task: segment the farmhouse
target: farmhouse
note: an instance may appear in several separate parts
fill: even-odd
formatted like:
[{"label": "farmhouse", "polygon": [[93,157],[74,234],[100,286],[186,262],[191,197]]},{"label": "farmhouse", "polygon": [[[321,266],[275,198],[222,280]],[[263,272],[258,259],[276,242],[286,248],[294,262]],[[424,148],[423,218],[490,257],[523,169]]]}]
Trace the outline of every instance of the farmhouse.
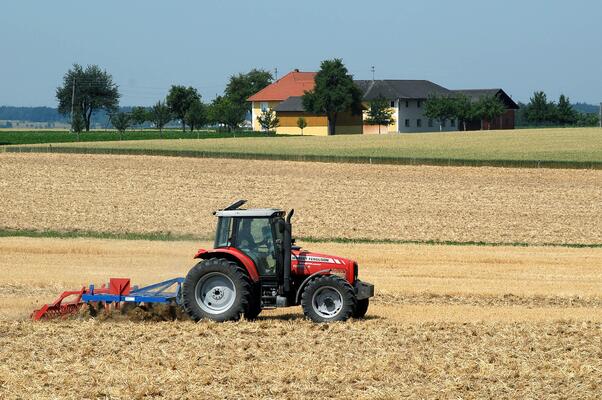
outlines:
[{"label": "farmhouse", "polygon": [[[439,130],[439,122],[426,118],[424,114],[424,105],[429,95],[447,96],[452,95],[451,91],[430,81],[424,80],[356,80],[355,82],[363,93],[363,98],[366,103],[381,97],[389,101],[391,110],[393,114],[394,123],[388,126],[388,132],[404,133],[415,132],[425,132]],[[453,131],[457,130],[457,124],[455,119],[442,124],[442,130]],[[379,133],[378,126],[365,125],[363,133]]]},{"label": "farmhouse", "polygon": [[[293,134],[328,135],[328,121],[326,116],[309,113],[304,110],[302,103],[302,97],[305,91],[313,90],[315,73],[295,70],[248,98],[252,103],[252,118],[253,130],[260,131],[261,127],[256,119],[264,110],[271,109],[275,111],[280,121],[276,132],[282,134]],[[362,134],[363,119],[361,115],[354,116],[350,113],[341,113],[337,119],[336,134]],[[297,127],[297,121],[300,117],[304,118],[307,124],[303,131]]]},{"label": "farmhouse", "polygon": [[261,127],[256,118],[264,111],[268,109],[274,110],[276,106],[287,99],[292,96],[302,96],[304,92],[312,90],[314,86],[314,82],[315,72],[302,72],[296,69],[275,82],[248,98],[252,105],[252,125],[254,131],[260,131]]},{"label": "farmhouse", "polygon": [[[492,129],[514,129],[515,113],[519,106],[501,89],[450,90],[427,80],[354,80],[362,92],[365,109],[369,107],[369,102],[381,97],[388,101],[395,121],[389,126],[381,127],[364,124],[367,114],[365,110],[362,116],[349,113],[338,114],[335,134],[408,133],[438,131],[458,131],[460,124],[453,119],[441,123],[425,116],[425,103],[430,95],[451,96],[460,92],[476,102],[483,96],[496,96],[504,103],[507,109],[506,113],[494,121],[480,120],[468,121],[467,130]],[[279,125],[275,131],[280,134],[328,135],[327,116],[308,113],[303,109],[302,98],[304,92],[313,90],[316,72],[303,72],[295,70],[248,98],[252,105],[252,122],[253,130],[258,131],[262,129],[257,120],[258,116],[267,109],[273,109],[279,119]],[[307,126],[302,132],[297,126],[297,121],[301,116],[305,119]]]},{"label": "farmhouse", "polygon": [[471,101],[476,102],[482,97],[489,96],[495,96],[506,106],[506,112],[501,116],[492,121],[476,119],[471,121],[467,121],[466,128],[468,130],[474,130],[505,129],[515,129],[515,111],[519,109],[519,107],[505,91],[499,88],[495,89],[479,89],[455,90],[452,92],[466,95]]}]

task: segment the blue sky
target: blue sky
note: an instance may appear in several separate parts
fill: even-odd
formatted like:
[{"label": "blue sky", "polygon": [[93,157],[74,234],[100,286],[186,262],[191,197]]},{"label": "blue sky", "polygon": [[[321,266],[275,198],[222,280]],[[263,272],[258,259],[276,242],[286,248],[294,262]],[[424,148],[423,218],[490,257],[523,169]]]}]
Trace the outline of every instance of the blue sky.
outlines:
[{"label": "blue sky", "polygon": [[598,0],[517,0],[493,1],[485,0],[343,1],[333,0],[202,1],[106,0],[95,2],[76,0],[20,0],[3,2],[0,15],[0,105],[55,106],[54,92],[66,70],[74,63],[99,65],[109,71],[120,86],[122,105],[149,105],[163,98],[171,84],[194,85],[207,101],[221,92],[229,76],[255,67],[279,71],[280,76],[294,68],[316,71],[322,59],[340,57],[357,79],[371,79],[370,66],[375,65],[377,79],[428,79],[450,88],[479,88],[502,87],[517,100],[526,101],[534,90],[544,90],[553,98],[564,92],[574,101],[601,102],[602,96],[602,2]]}]

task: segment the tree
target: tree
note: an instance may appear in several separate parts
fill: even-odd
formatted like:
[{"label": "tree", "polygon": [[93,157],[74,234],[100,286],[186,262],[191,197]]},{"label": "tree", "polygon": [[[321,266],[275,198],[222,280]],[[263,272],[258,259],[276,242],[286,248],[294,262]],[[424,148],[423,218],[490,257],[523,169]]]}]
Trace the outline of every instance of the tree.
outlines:
[{"label": "tree", "polygon": [[192,103],[185,115],[185,121],[190,127],[191,133],[196,126],[198,128],[208,123],[207,122],[207,110],[205,105],[199,100]]},{"label": "tree", "polygon": [[260,69],[253,69],[245,74],[239,74],[235,76],[231,76],[224,93],[232,102],[244,108],[247,112],[251,110],[251,104],[246,100],[251,96],[271,84],[273,80],[273,76],[270,72]]},{"label": "tree", "polygon": [[268,108],[261,113],[257,118],[257,120],[262,128],[266,131],[269,132],[273,130],[279,126],[279,120],[276,114],[273,110]]},{"label": "tree", "polygon": [[475,106],[472,102],[470,98],[465,95],[461,93],[454,97],[454,102],[455,116],[460,123],[461,120],[464,132],[467,128],[467,121],[472,120],[475,116]]},{"label": "tree", "polygon": [[501,116],[506,112],[506,108],[503,102],[495,95],[485,96],[481,97],[475,105],[475,115],[481,119],[485,119],[489,122],[488,129],[491,129],[491,125],[492,121]]},{"label": "tree", "polygon": [[71,114],[72,104],[73,99],[73,117],[78,113],[83,120],[86,131],[89,131],[92,114],[95,111],[103,109],[109,113],[116,111],[120,95],[118,91],[117,85],[113,83],[112,76],[96,65],[88,65],[85,69],[78,64],[74,64],[72,68],[63,76],[63,85],[56,90],[56,97],[59,103],[58,108],[59,113],[64,115]]},{"label": "tree", "polygon": [[317,114],[326,114],[328,121],[328,135],[335,135],[337,118],[340,113],[347,112],[357,115],[362,112],[362,106],[361,102],[362,96],[360,89],[356,86],[343,63],[341,59],[334,59],[322,61],[320,70],[315,77],[315,84],[314,89],[304,94],[303,99],[303,105],[306,111]]},{"label": "tree", "polygon": [[162,130],[165,125],[170,121],[171,121],[173,117],[169,108],[164,102],[159,101],[153,106],[152,106],[149,112],[149,119],[155,126],[155,127],[159,129],[161,135]]},{"label": "tree", "polygon": [[167,104],[173,115],[181,121],[183,131],[185,131],[186,122],[185,119],[186,114],[192,104],[197,101],[201,101],[201,97],[195,88],[191,87],[186,88],[185,86],[173,85],[170,89],[166,99]]},{"label": "tree", "polygon": [[600,117],[598,114],[594,113],[583,113],[579,112],[577,117],[576,124],[579,126],[599,126],[600,122]]},{"label": "tree", "polygon": [[242,122],[244,122],[246,111],[232,101],[232,100],[225,96],[217,96],[213,101],[210,108],[210,120],[216,123],[225,125],[229,131],[237,129]]},{"label": "tree", "polygon": [[125,131],[131,126],[132,121],[132,117],[130,113],[122,112],[117,112],[110,115],[110,119],[111,123],[115,129],[119,132],[119,140],[122,140],[122,136]]},{"label": "tree", "polygon": [[529,104],[525,108],[525,116],[528,122],[538,125],[549,122],[552,118],[553,111],[554,107],[553,103],[548,102],[546,94],[542,91],[534,93],[530,100]]},{"label": "tree", "polygon": [[299,117],[297,120],[297,127],[301,129],[302,137],[303,135],[303,131],[307,126],[307,122],[305,118],[303,117]]},{"label": "tree", "polygon": [[137,106],[132,108],[131,115],[131,122],[139,126],[143,125],[146,122],[150,120],[149,110],[145,107],[143,107]]},{"label": "tree", "polygon": [[382,125],[387,126],[394,123],[393,114],[393,110],[390,109],[389,102],[383,96],[379,96],[379,97],[371,101],[370,105],[365,122],[370,125],[378,125],[379,131],[379,135],[381,132],[380,130]]},{"label": "tree", "polygon": [[568,97],[561,93],[558,103],[556,107],[556,121],[561,125],[572,125],[576,123],[578,117],[577,113],[573,108]]},{"label": "tree", "polygon": [[443,125],[447,120],[455,117],[457,113],[455,97],[445,96],[430,95],[425,104],[425,116],[432,119],[438,119],[441,132],[443,129]]}]

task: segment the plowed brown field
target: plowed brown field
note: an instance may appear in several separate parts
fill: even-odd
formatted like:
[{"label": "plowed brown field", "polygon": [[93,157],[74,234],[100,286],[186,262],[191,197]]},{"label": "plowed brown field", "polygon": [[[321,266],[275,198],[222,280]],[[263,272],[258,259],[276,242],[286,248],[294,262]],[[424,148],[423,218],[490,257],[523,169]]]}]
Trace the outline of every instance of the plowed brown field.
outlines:
[{"label": "plowed brown field", "polygon": [[277,206],[298,209],[294,234],[306,237],[418,240],[549,243],[602,243],[602,171],[570,170],[389,166],[213,159],[194,159],[134,156],[34,155],[0,154],[0,192],[1,200],[0,227],[20,229],[82,230],[120,232],[168,232],[212,237],[215,221],[211,212],[238,198],[247,198],[252,206]]},{"label": "plowed brown field", "polygon": [[100,283],[112,276],[129,276],[139,285],[184,274],[194,262],[191,257],[197,248],[210,243],[69,239],[0,238],[0,398],[109,398],[113,399],[148,398],[347,398],[376,399],[421,398],[597,398],[602,388],[602,249],[571,249],[555,247],[497,247],[349,244],[313,244],[308,248],[358,259],[361,277],[376,284],[377,292],[366,320],[320,326],[303,320],[300,308],[263,312],[258,321],[220,324],[205,322],[136,322],[125,320],[72,320],[34,323],[27,320],[28,313],[64,288],[73,288],[93,282]]}]

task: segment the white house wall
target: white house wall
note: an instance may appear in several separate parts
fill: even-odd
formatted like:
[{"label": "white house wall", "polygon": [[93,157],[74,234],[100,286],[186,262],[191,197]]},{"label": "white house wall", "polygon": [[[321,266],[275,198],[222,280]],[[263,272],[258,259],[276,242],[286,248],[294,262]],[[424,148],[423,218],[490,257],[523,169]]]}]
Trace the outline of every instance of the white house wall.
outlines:
[{"label": "white house wall", "polygon": [[[433,126],[429,127],[429,118],[424,116],[425,106],[426,100],[407,100],[407,108],[406,105],[406,100],[402,99],[398,101],[397,114],[398,119],[396,122],[397,132],[404,133],[431,132],[440,131],[438,120],[433,120]],[[455,126],[451,126],[449,119],[442,131],[458,131],[456,120]],[[409,127],[406,127],[406,119],[409,119]],[[421,127],[418,126],[418,120],[421,120]],[[420,107],[417,105],[420,101]]]}]

